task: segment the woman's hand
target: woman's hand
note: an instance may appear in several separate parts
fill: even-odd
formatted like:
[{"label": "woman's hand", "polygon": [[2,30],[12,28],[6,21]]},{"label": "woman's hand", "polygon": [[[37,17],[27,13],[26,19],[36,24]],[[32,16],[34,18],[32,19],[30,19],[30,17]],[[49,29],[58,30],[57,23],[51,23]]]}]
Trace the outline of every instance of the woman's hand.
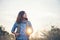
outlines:
[{"label": "woman's hand", "polygon": [[21,34],[19,33],[15,33],[15,36],[19,36]]},{"label": "woman's hand", "polygon": [[14,33],[16,32],[12,33],[16,35],[14,36],[19,36],[21,34],[19,33]]}]

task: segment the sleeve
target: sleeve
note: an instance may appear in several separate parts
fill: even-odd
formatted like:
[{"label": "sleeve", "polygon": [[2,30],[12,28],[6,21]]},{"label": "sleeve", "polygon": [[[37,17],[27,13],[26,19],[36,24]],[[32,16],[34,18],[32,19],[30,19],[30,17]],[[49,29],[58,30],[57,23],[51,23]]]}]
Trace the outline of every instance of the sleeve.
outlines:
[{"label": "sleeve", "polygon": [[11,32],[14,32],[17,26],[16,27],[16,23],[15,23],[12,28]]},{"label": "sleeve", "polygon": [[28,23],[30,28],[31,28],[32,31],[30,32],[33,32],[33,28],[31,22],[29,21]]}]

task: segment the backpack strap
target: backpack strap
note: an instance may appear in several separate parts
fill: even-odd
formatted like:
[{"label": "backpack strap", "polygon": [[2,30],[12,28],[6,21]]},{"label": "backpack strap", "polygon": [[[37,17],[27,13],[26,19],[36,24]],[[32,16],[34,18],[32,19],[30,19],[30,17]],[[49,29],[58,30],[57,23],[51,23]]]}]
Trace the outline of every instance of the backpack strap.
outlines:
[{"label": "backpack strap", "polygon": [[20,24],[17,24],[17,29],[16,33],[20,33]]}]

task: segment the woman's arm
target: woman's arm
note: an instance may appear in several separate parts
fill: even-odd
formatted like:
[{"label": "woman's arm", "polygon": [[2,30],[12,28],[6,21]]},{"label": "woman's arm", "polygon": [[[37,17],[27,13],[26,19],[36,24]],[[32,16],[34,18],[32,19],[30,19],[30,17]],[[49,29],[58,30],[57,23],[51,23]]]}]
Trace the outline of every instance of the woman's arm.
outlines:
[{"label": "woman's arm", "polygon": [[28,21],[28,25],[32,28],[33,31],[32,25],[30,21]]},{"label": "woman's arm", "polygon": [[15,23],[12,28],[11,32],[14,34],[15,34],[15,36],[21,35],[19,34],[21,33],[16,33],[15,30],[17,27],[17,23]]},{"label": "woman's arm", "polygon": [[33,33],[33,30],[31,22],[29,20],[29,25],[31,28]]},{"label": "woman's arm", "polygon": [[33,31],[32,25],[30,21],[28,21],[28,30],[27,30],[30,35],[31,33],[32,35]]},{"label": "woman's arm", "polygon": [[15,33],[15,30],[17,26],[16,27],[16,23],[15,23],[12,28],[11,32],[14,33]]}]

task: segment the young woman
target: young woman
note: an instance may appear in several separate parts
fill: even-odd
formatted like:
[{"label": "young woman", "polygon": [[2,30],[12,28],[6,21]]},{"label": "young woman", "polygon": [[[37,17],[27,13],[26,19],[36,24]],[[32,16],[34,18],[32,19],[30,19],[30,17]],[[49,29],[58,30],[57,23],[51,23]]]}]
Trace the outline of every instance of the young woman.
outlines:
[{"label": "young woman", "polygon": [[[15,34],[16,38],[16,40],[29,40],[29,36],[26,31],[27,27],[27,23],[28,25],[31,29],[32,30],[31,22],[29,21],[28,20],[27,16],[25,12],[26,11],[20,11],[19,13],[16,21],[12,28],[11,32],[14,34]],[[15,31],[17,27],[17,31],[18,31],[20,32],[15,32]],[[19,25],[18,26],[18,24],[19,24]]]}]

